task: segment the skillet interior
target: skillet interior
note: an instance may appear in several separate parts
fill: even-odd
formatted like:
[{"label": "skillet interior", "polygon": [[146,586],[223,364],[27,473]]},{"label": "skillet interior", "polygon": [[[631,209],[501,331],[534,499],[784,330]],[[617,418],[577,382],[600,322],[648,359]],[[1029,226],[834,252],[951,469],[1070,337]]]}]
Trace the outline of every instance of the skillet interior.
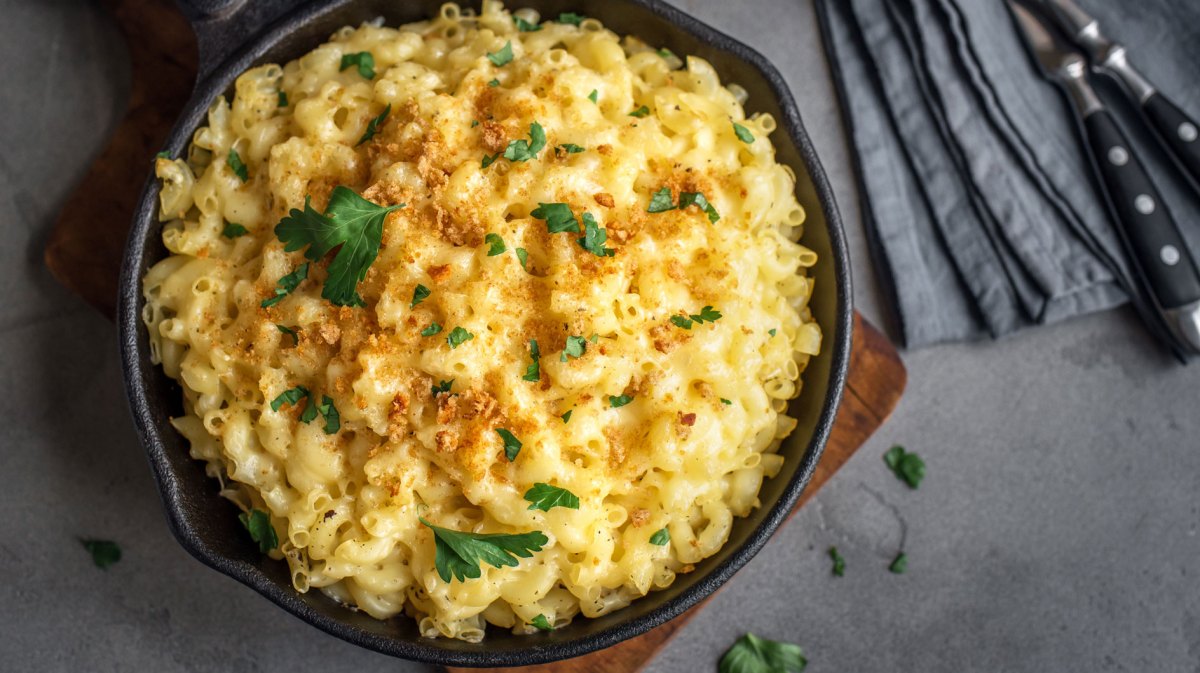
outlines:
[{"label": "skillet interior", "polygon": [[[805,372],[803,392],[789,407],[800,423],[780,450],[788,458],[780,475],[764,483],[760,496],[764,506],[736,524],[726,546],[664,591],[655,592],[624,609],[596,620],[581,619],[551,634],[517,636],[493,627],[482,644],[420,638],[413,620],[402,616],[383,622],[344,608],[317,591],[297,595],[292,587],[286,564],[263,557],[241,529],[233,506],[217,496],[215,482],[205,477],[202,464],[189,457],[186,442],[169,426],[168,418],[181,412],[179,387],[150,363],[141,315],[140,279],[151,264],[166,256],[156,218],[157,185],[148,180],[131,232],[121,279],[119,322],[127,388],[136,423],[156,476],[173,532],[186,549],[204,563],[248,585],[298,617],[351,642],[406,659],[461,666],[529,665],[585,654],[639,634],[675,616],[711,593],[757,552],[795,504],[814,467],[827,438],[843,388],[849,355],[852,308],[847,254],[833,196],[782,77],[756,52],[672,7],[652,0],[515,0],[511,7],[533,6],[546,18],[568,10],[596,17],[617,33],[634,35],[680,54],[695,54],[711,62],[726,83],[737,82],[749,92],[747,112],[770,112],[780,124],[773,136],[780,161],[792,167],[797,175],[797,196],[809,214],[802,242],[820,255],[812,307],[825,335],[824,347]],[[339,27],[383,16],[388,26],[435,16],[440,0],[335,0],[315,3],[282,19],[202,82],[166,144],[178,156],[203,118],[208,102],[229,90],[235,77],[245,69],[264,62],[286,62],[314,48]]]}]

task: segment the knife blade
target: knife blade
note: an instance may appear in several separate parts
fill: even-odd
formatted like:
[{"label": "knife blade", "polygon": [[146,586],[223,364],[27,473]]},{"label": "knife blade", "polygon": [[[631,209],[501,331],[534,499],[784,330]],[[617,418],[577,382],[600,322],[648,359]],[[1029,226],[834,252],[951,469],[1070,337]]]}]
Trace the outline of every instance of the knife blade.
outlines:
[{"label": "knife blade", "polygon": [[1103,31],[1098,20],[1091,16],[1074,0],[1040,0],[1053,21],[1080,47],[1087,52],[1094,67],[1098,70],[1113,77],[1124,85],[1124,89],[1139,107],[1161,142],[1174,157],[1197,191],[1200,192],[1200,124],[1162,93],[1129,62],[1126,48],[1108,37]]},{"label": "knife blade", "polygon": [[1200,354],[1200,274],[1172,216],[1127,137],[1088,82],[1087,60],[1082,52],[1062,39],[1029,8],[1015,0],[1006,0],[1022,35],[1043,72],[1067,91],[1083,124],[1093,169],[1098,175],[1126,246],[1171,331],[1177,346],[1194,354]]}]

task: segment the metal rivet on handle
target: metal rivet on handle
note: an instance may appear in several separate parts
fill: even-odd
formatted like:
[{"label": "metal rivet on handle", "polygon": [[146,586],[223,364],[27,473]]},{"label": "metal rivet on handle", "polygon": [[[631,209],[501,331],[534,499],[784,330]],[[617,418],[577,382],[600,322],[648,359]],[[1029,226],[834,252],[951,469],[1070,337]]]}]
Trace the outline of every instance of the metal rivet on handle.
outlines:
[{"label": "metal rivet on handle", "polygon": [[1168,244],[1163,247],[1160,252],[1160,257],[1164,264],[1171,266],[1177,265],[1181,258],[1181,253],[1175,246]]},{"label": "metal rivet on handle", "polygon": [[1183,122],[1178,129],[1178,134],[1181,140],[1185,142],[1193,142],[1200,136],[1200,132],[1195,125],[1189,122]]},{"label": "metal rivet on handle", "polygon": [[1123,166],[1128,163],[1129,158],[1129,154],[1127,150],[1120,146],[1114,146],[1109,151],[1108,156],[1109,162],[1115,166]]},{"label": "metal rivet on handle", "polygon": [[1138,212],[1144,215],[1152,214],[1155,210],[1156,204],[1153,198],[1145,194],[1141,194],[1135,198],[1134,205]]}]

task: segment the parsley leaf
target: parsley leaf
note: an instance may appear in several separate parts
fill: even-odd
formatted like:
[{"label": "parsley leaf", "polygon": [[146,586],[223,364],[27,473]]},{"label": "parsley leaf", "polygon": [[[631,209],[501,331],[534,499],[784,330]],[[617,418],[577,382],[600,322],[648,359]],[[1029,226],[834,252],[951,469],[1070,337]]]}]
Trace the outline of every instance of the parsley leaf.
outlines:
[{"label": "parsley leaf", "polygon": [[734,121],[732,125],[737,138],[744,143],[749,144],[754,142],[755,138],[748,128]]},{"label": "parsley leaf", "polygon": [[663,187],[653,194],[648,206],[647,212],[652,213],[657,213],[669,211],[675,209],[670,188],[668,187]]},{"label": "parsley leaf", "polygon": [[247,167],[242,161],[236,149],[230,148],[227,157],[226,164],[244,184],[248,179],[248,171]]},{"label": "parsley leaf", "polygon": [[463,343],[470,340],[474,339],[474,335],[467,330],[460,326],[457,326],[448,334],[447,341],[451,348],[451,349],[455,349]]},{"label": "parsley leaf", "polygon": [[642,118],[647,116],[651,113],[649,109],[646,105],[643,105],[630,112],[628,116],[634,116],[632,117]]},{"label": "parsley leaf", "polygon": [[487,256],[497,256],[507,251],[507,248],[501,236],[495,233],[489,233],[485,236],[485,240],[490,246]]},{"label": "parsley leaf", "polygon": [[248,230],[240,224],[230,222],[225,224],[225,225],[220,235],[230,239],[234,239],[249,234]]},{"label": "parsley leaf", "polygon": [[691,319],[697,323],[703,324],[705,322],[714,322],[723,317],[722,314],[711,306],[704,306],[698,315],[696,314],[690,315]]},{"label": "parsley leaf", "polygon": [[845,559],[841,556],[836,547],[829,547],[828,554],[833,562],[832,571],[833,575],[840,577],[844,576],[845,564]]},{"label": "parsley leaf", "polygon": [[906,483],[913,489],[917,489],[925,475],[926,467],[924,462],[917,454],[908,452],[902,447],[897,445],[892,447],[884,456],[884,460],[893,471],[897,477]]},{"label": "parsley leaf", "polygon": [[274,296],[262,301],[260,305],[264,309],[279,303],[282,299],[295,290],[302,281],[307,278],[309,264],[306,262],[290,273],[281,278],[277,283]]},{"label": "parsley leaf", "polygon": [[487,81],[487,86],[492,87],[497,87],[501,84],[500,83],[498,79],[493,78],[493,79],[488,82]]},{"label": "parsley leaf", "polygon": [[570,143],[567,143],[556,146],[560,149],[569,154],[585,152],[585,148],[575,144]]},{"label": "parsley leaf", "polygon": [[460,581],[479,578],[481,574],[480,565],[485,562],[494,567],[517,567],[519,558],[531,558],[534,552],[540,551],[550,540],[538,530],[522,534],[486,534],[455,531],[433,525],[422,517],[418,520],[434,532],[436,549],[435,564],[439,577],[448,584],[453,577]]},{"label": "parsley leaf", "polygon": [[293,209],[275,228],[275,235],[285,244],[285,251],[294,251],[306,247],[305,258],[316,261],[340,246],[328,269],[328,274],[321,296],[338,306],[360,306],[364,303],[357,291],[357,284],[366,278],[367,271],[376,258],[381,244],[383,227],[387,215],[406,204],[385,207],[376,205],[343,185],[333,188],[324,216],[311,207],[311,199],[307,196],[304,211]]},{"label": "parsley leaf", "polygon": [[299,341],[299,335],[297,329],[290,328],[281,324],[276,324],[277,329],[282,333],[291,336],[294,342],[294,345],[298,345]]},{"label": "parsley leaf", "polygon": [[557,22],[579,26],[586,16],[572,12],[568,12],[566,13],[560,13],[557,19]]},{"label": "parsley leaf", "polygon": [[154,156],[158,159],[165,159],[170,160],[171,156],[170,152],[166,151],[160,151]]},{"label": "parsley leaf", "polygon": [[317,415],[317,406],[314,399],[310,396],[302,413],[299,418],[300,421],[307,424],[314,420]]},{"label": "parsley leaf", "polygon": [[539,31],[543,28],[541,25],[527,21],[514,15],[513,20],[519,32],[534,32]]},{"label": "parsley leaf", "polygon": [[546,137],[543,127],[536,121],[530,125],[530,141],[522,139],[510,141],[503,154],[504,158],[513,161],[526,161],[536,158],[537,154],[546,146]]},{"label": "parsley leaf", "polygon": [[436,335],[442,331],[442,326],[435,322],[433,322],[428,326],[421,331],[420,334],[421,336],[426,337]]},{"label": "parsley leaf", "polygon": [[568,490],[544,483],[538,482],[524,494],[524,499],[531,503],[527,510],[540,510],[546,512],[555,507],[561,507],[579,510],[580,504],[579,498]]},{"label": "parsley leaf", "polygon": [[728,399],[724,398],[720,398],[721,403],[725,405],[732,405],[732,401]]},{"label": "parsley leaf", "polygon": [[414,289],[410,305],[411,309],[422,302],[431,295],[431,290],[422,284],[417,284]]},{"label": "parsley leaf", "polygon": [[668,528],[664,527],[653,534],[649,539],[650,543],[657,546],[666,546],[670,541],[670,533]]},{"label": "parsley leaf", "polygon": [[777,332],[777,328],[773,328],[769,330],[768,329],[768,334],[772,337],[776,336]]},{"label": "parsley leaf", "polygon": [[581,336],[567,336],[565,347],[561,354],[560,359],[561,362],[567,362],[568,356],[575,358],[581,357],[586,351],[586,346],[587,342],[585,338]]},{"label": "parsley leaf", "polygon": [[542,631],[553,631],[554,627],[550,623],[544,614],[539,614],[531,620],[530,624]]},{"label": "parsley leaf", "polygon": [[597,222],[589,213],[585,212],[582,216],[585,229],[585,235],[577,239],[578,244],[589,252],[599,257],[614,256],[615,252],[612,248],[606,248],[604,245],[607,239],[607,231],[599,227]]},{"label": "parsley leaf", "polygon": [[328,396],[323,396],[320,404],[315,407],[325,421],[324,430],[325,434],[336,434],[340,428],[340,415],[334,404],[334,400]]},{"label": "parsley leaf", "polygon": [[106,569],[119,561],[122,556],[122,552],[118,544],[110,540],[90,539],[81,539],[80,541],[84,548],[91,554],[94,564],[101,569]]},{"label": "parsley leaf", "polygon": [[593,89],[591,93],[588,95],[588,99],[594,103],[598,103],[598,90]]},{"label": "parsley leaf", "polygon": [[633,396],[629,395],[622,395],[620,396],[609,396],[610,406],[613,408],[618,408],[627,405],[633,400]]},{"label": "parsley leaf", "polygon": [[455,379],[448,380],[442,380],[436,385],[432,386],[432,395],[436,397],[440,393],[449,393],[453,384]]},{"label": "parsley leaf", "polygon": [[527,264],[528,254],[527,250],[523,248],[516,248],[515,253],[523,269],[528,270]]},{"label": "parsley leaf", "polygon": [[502,439],[506,457],[511,462],[515,460],[519,453],[523,445],[521,441],[509,430],[500,428],[494,430]]},{"label": "parsley leaf", "polygon": [[479,126],[480,122],[477,120],[472,119],[470,126],[472,128]]},{"label": "parsley leaf", "polygon": [[682,192],[680,195],[679,208],[684,209],[691,205],[695,205],[706,213],[711,223],[719,222],[720,216],[713,205],[708,202],[704,195],[698,192]]},{"label": "parsley leaf", "polygon": [[481,168],[486,169],[500,157],[502,153],[498,152],[491,155],[485,155],[481,162]]},{"label": "parsley leaf", "polygon": [[341,59],[339,71],[343,71],[351,66],[357,66],[358,73],[363,77],[367,79],[372,79],[375,77],[374,64],[374,59],[371,53],[365,51],[356,53],[344,54]]},{"label": "parsley leaf", "polygon": [[356,145],[356,147],[361,145],[375,136],[380,125],[382,125],[390,113],[391,107],[390,102],[380,115],[370,120],[364,133]]},{"label": "parsley leaf", "polygon": [[672,323],[681,328],[686,330],[690,330],[694,322],[688,317],[681,315],[674,315],[669,319]]},{"label": "parsley leaf", "polygon": [[657,52],[659,56],[665,59],[669,59],[677,56],[669,49],[664,47],[658,50]]},{"label": "parsley leaf", "polygon": [[900,552],[889,566],[889,571],[895,574],[904,574],[907,569],[907,556],[904,552]]},{"label": "parsley leaf", "polygon": [[282,108],[284,107],[288,107],[289,103],[287,94],[285,91],[279,90],[277,96],[277,106]]},{"label": "parsley leaf", "polygon": [[568,424],[573,413],[573,409],[566,412],[560,416],[564,424]]},{"label": "parsley leaf", "polygon": [[273,411],[278,412],[284,404],[295,406],[303,399],[309,396],[309,390],[301,385],[296,387],[286,390],[273,399],[270,405]]},{"label": "parsley leaf", "polygon": [[801,673],[807,665],[802,649],[797,645],[760,638],[748,632],[735,643],[722,657],[719,664],[719,673]]},{"label": "parsley leaf", "polygon": [[562,203],[539,203],[539,207],[530,213],[533,218],[545,220],[549,234],[562,232],[579,233],[579,225],[572,212],[569,205]]},{"label": "parsley leaf", "polygon": [[531,364],[528,365],[526,372],[522,378],[526,381],[536,382],[540,380],[540,365],[539,361],[540,355],[540,350],[536,340],[530,340],[530,354]]},{"label": "parsley leaf", "polygon": [[279,544],[277,534],[271,523],[269,514],[263,510],[251,509],[250,511],[241,513],[238,518],[249,533],[252,540],[258,544],[261,552],[266,553],[273,549],[277,548]]},{"label": "parsley leaf", "polygon": [[507,41],[503,47],[496,52],[487,54],[487,58],[494,66],[501,67],[509,63],[513,60],[513,54],[511,41]]}]

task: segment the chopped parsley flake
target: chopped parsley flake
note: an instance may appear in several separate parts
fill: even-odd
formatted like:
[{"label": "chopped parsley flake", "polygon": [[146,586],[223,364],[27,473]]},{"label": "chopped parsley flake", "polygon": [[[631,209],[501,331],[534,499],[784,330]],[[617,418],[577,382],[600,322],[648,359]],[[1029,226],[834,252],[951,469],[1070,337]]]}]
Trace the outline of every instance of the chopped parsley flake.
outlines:
[{"label": "chopped parsley flake", "polygon": [[322,397],[322,402],[315,407],[324,420],[325,424],[323,429],[326,434],[336,434],[340,428],[340,415],[334,404],[334,400],[327,395]]},{"label": "chopped parsley flake", "polygon": [[672,197],[671,191],[669,187],[663,187],[652,195],[647,210],[650,213],[659,213],[674,210],[675,206]]},{"label": "chopped parsley flake", "polygon": [[754,142],[755,138],[748,128],[734,121],[732,125],[738,139],[744,143],[749,144]]},{"label": "chopped parsley flake", "polygon": [[591,93],[588,95],[588,99],[592,102],[597,104],[598,98],[598,90],[593,89]]},{"label": "chopped parsley flake", "polygon": [[672,323],[681,328],[686,330],[690,330],[693,324],[692,320],[686,316],[682,315],[674,315],[669,319]]},{"label": "chopped parsley flake", "polygon": [[589,252],[599,257],[614,256],[615,252],[612,248],[608,248],[604,246],[607,239],[607,231],[599,227],[597,222],[589,213],[585,212],[582,216],[585,229],[585,235],[577,239],[578,244]]},{"label": "chopped parsley flake", "polygon": [[390,102],[385,108],[380,115],[370,120],[364,133],[356,145],[356,147],[363,144],[375,136],[379,128],[387,118],[390,113],[391,107]]},{"label": "chopped parsley flake", "polygon": [[676,58],[676,56],[670,49],[666,48],[660,48],[657,53],[661,58],[667,59]]},{"label": "chopped parsley flake", "polygon": [[523,269],[528,270],[527,264],[528,254],[527,250],[523,248],[516,248],[515,253]]},{"label": "chopped parsley flake", "polygon": [[419,304],[431,295],[431,290],[422,284],[417,284],[414,289],[410,304],[410,308],[412,308]]},{"label": "chopped parsley flake", "polygon": [[640,118],[646,117],[650,114],[650,110],[646,105],[642,105],[629,113],[629,116]]},{"label": "chopped parsley flake", "polygon": [[733,404],[731,400],[724,398],[720,398],[721,403],[728,406]]},{"label": "chopped parsley flake", "polygon": [[250,534],[252,540],[257,543],[261,552],[266,553],[278,547],[278,537],[273,527],[268,513],[258,509],[251,509],[250,511],[239,514],[239,520]]},{"label": "chopped parsley flake", "polygon": [[479,126],[480,122],[477,120],[472,119],[470,126],[472,128]]},{"label": "chopped parsley flake", "polygon": [[897,477],[906,483],[913,489],[917,489],[925,476],[926,466],[923,460],[917,454],[908,452],[901,446],[896,445],[884,454],[884,460],[893,471]]},{"label": "chopped parsley flake", "polygon": [[487,81],[487,86],[492,87],[497,87],[501,84],[500,83],[498,79],[493,78],[493,79],[488,82]]},{"label": "chopped parsley flake", "polygon": [[539,203],[539,207],[530,213],[533,218],[545,220],[549,234],[562,232],[579,233],[579,224],[568,205],[564,203]]},{"label": "chopped parsley flake", "polygon": [[441,393],[449,393],[453,384],[455,379],[448,380],[441,380],[438,384],[431,387],[432,393],[434,397]]},{"label": "chopped parsley flake", "polygon": [[655,532],[650,538],[649,542],[654,545],[659,546],[664,546],[670,542],[670,531],[665,527]]},{"label": "chopped parsley flake", "polygon": [[513,20],[519,32],[534,32],[539,31],[543,28],[541,25],[527,21],[514,15]]},{"label": "chopped parsley flake", "polygon": [[122,552],[118,544],[110,540],[90,539],[81,539],[80,541],[84,548],[91,554],[93,562],[96,566],[102,569],[106,569],[119,561],[122,556]]},{"label": "chopped parsley flake", "polygon": [[443,328],[440,324],[434,322],[425,328],[420,332],[421,336],[426,337],[435,335],[441,332]]},{"label": "chopped parsley flake", "polygon": [[540,350],[536,340],[530,340],[529,347],[531,363],[527,366],[525,374],[522,378],[526,381],[536,382],[540,380]]},{"label": "chopped parsley flake", "polygon": [[346,54],[342,56],[340,64],[339,71],[343,71],[352,66],[357,66],[358,73],[364,78],[369,80],[375,78],[374,64],[374,59],[371,53],[365,51],[356,53]]},{"label": "chopped parsley flake", "polygon": [[526,510],[535,510],[548,511],[555,507],[561,507],[578,510],[580,506],[579,498],[569,490],[538,482],[524,494],[524,499],[532,504]]},{"label": "chopped parsley flake", "polygon": [[243,183],[248,182],[248,168],[242,161],[239,154],[235,149],[231,148],[227,155],[226,164]]},{"label": "chopped parsley flake", "polygon": [[700,314],[693,314],[689,316],[679,315],[675,315],[670,318],[671,322],[682,329],[691,330],[693,323],[700,324],[707,322],[715,322],[721,318],[722,314],[711,306],[706,306],[701,309]]},{"label": "chopped parsley flake", "polygon": [[307,424],[316,418],[317,414],[317,410],[315,402],[311,396],[310,396],[306,404],[304,409],[299,418],[300,421]]},{"label": "chopped parsley flake", "polygon": [[435,526],[423,518],[419,518],[420,522],[432,530],[435,538],[435,567],[440,578],[448,584],[453,579],[463,580],[481,578],[480,565],[485,562],[497,568],[518,566],[518,558],[529,558],[550,541],[539,530],[521,534],[490,534],[461,532]]},{"label": "chopped parsley flake", "polygon": [[772,337],[776,336],[777,332],[777,328],[773,328],[769,330],[768,329],[768,334]]},{"label": "chopped parsley flake", "polygon": [[518,161],[522,162],[534,159],[537,155],[546,145],[546,137],[543,127],[536,121],[530,125],[530,140],[519,139],[510,142],[502,155],[510,161]]},{"label": "chopped parsley flake", "polygon": [[832,571],[833,575],[840,577],[844,576],[845,566],[845,559],[841,556],[836,547],[829,547],[828,554],[833,562]]},{"label": "chopped parsley flake", "polygon": [[522,447],[522,443],[513,433],[506,429],[499,428],[494,431],[501,437],[503,444],[506,458],[511,462],[515,460],[519,453]]},{"label": "chopped parsley flake", "polygon": [[719,663],[719,673],[801,673],[808,665],[801,648],[797,645],[760,638],[748,632],[735,643],[722,657]]},{"label": "chopped parsley flake", "polygon": [[485,155],[481,162],[481,168],[486,169],[500,157],[502,153],[498,152],[492,155]]},{"label": "chopped parsley flake", "polygon": [[225,224],[221,233],[222,236],[230,239],[234,239],[249,234],[248,230],[240,224],[230,222]]},{"label": "chopped parsley flake", "polygon": [[337,252],[328,268],[328,274],[321,296],[337,306],[362,306],[366,304],[357,291],[357,285],[364,280],[380,249],[384,224],[388,214],[406,205],[380,206],[364,198],[345,186],[339,185],[333,189],[324,215],[311,207],[311,197],[306,197],[304,210],[293,209],[274,229],[277,238],[285,244],[285,251],[292,252],[306,247],[305,257],[312,261],[320,260],[336,248]]},{"label": "chopped parsley flake", "polygon": [[474,335],[467,330],[460,326],[457,326],[448,334],[447,341],[451,348],[451,349],[455,349],[463,343],[470,340],[474,339]]},{"label": "chopped parsley flake", "polygon": [[155,155],[157,159],[165,159],[170,160],[171,156],[170,152],[166,151],[160,151]]},{"label": "chopped parsley flake", "polygon": [[581,147],[581,146],[569,143],[566,143],[556,146],[560,149],[569,154],[585,152],[585,148]]},{"label": "chopped parsley flake", "polygon": [[573,413],[573,409],[566,412],[560,416],[564,424],[568,424]]},{"label": "chopped parsley flake", "polygon": [[485,242],[491,245],[487,254],[489,256],[496,256],[502,254],[508,250],[501,236],[495,233],[488,233],[485,237]]},{"label": "chopped parsley flake", "polygon": [[260,305],[264,309],[279,303],[285,297],[296,289],[301,282],[306,279],[309,267],[307,261],[291,273],[284,276],[277,283],[274,296],[262,301]]},{"label": "chopped parsley flake", "polygon": [[276,324],[277,329],[282,333],[291,336],[295,345],[298,345],[299,339],[298,329],[294,329],[280,324]]},{"label": "chopped parsley flake", "polygon": [[907,569],[907,556],[904,552],[900,552],[895,558],[889,566],[889,571],[895,574],[904,574]]},{"label": "chopped parsley flake", "polygon": [[567,362],[569,356],[575,358],[581,357],[586,351],[587,340],[581,336],[568,336],[566,340],[566,345],[560,356],[560,362]]},{"label": "chopped parsley flake", "polygon": [[560,13],[557,19],[557,22],[579,26],[586,16],[572,12],[568,12],[566,13]]},{"label": "chopped parsley flake", "polygon": [[513,54],[511,41],[507,41],[503,47],[496,52],[487,54],[488,60],[497,67],[501,67],[509,63],[513,60]]},{"label": "chopped parsley flake", "polygon": [[609,396],[609,400],[611,408],[618,408],[629,404],[634,398],[630,395],[622,395],[618,396]]},{"label": "chopped parsley flake", "polygon": [[554,628],[544,614],[539,614],[531,620],[530,624],[542,631],[553,631]]},{"label": "chopped parsley flake", "polygon": [[272,410],[277,412],[286,404],[291,406],[295,406],[303,399],[307,398],[310,395],[308,389],[302,386],[296,386],[296,387],[286,390],[273,399],[270,405]]},{"label": "chopped parsley flake", "polygon": [[281,108],[288,107],[289,103],[287,94],[285,91],[279,90],[277,97],[277,106]]},{"label": "chopped parsley flake", "polygon": [[720,220],[720,216],[713,205],[708,202],[704,195],[698,192],[682,192],[680,195],[679,208],[684,209],[692,205],[695,205],[706,213],[711,223],[715,223]]}]

